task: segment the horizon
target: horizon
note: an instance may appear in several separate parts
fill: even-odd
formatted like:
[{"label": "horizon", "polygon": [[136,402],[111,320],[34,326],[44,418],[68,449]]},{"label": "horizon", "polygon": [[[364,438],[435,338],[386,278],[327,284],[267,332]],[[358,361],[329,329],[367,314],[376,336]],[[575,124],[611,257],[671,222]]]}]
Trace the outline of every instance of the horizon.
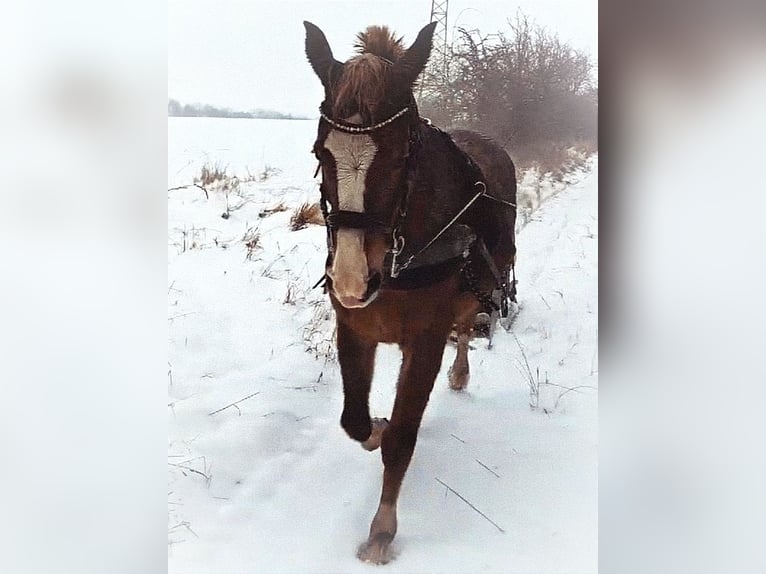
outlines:
[{"label": "horizon", "polygon": [[[312,117],[305,115],[299,115],[272,108],[256,107],[244,110],[228,107],[215,106],[204,102],[182,102],[175,98],[168,96],[168,117],[218,117],[228,119],[316,119],[318,114]],[[171,101],[182,108],[189,106],[200,112],[208,110],[208,114],[211,111],[233,115],[222,115],[218,116],[208,115],[187,115],[175,113],[171,113],[170,107]],[[251,117],[237,117],[232,114],[262,114],[262,116],[254,115]],[[269,117],[263,114],[276,114],[282,117]]]}]

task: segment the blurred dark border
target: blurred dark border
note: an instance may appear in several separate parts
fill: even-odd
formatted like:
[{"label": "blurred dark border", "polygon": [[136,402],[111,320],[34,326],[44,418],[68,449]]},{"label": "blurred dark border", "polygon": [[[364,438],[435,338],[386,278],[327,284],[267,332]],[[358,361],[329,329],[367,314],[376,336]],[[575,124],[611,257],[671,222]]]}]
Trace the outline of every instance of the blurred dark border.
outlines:
[{"label": "blurred dark border", "polygon": [[762,358],[763,326],[766,313],[762,299],[764,227],[763,164],[766,88],[766,5],[762,1],[656,1],[600,3],[599,39],[600,294],[600,533],[600,572],[766,572],[758,534],[763,532],[766,501],[759,486],[766,482],[766,459],[759,437],[766,436],[763,413],[765,369]]}]

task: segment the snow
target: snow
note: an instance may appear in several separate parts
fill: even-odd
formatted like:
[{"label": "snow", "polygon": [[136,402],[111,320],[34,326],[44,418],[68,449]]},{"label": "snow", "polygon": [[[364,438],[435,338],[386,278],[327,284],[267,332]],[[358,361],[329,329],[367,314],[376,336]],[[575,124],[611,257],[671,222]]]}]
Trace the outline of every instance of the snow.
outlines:
[{"label": "snow", "polygon": [[[170,573],[318,572],[372,572],[375,567],[360,562],[354,557],[377,507],[382,478],[380,453],[367,453],[341,430],[342,385],[332,346],[333,317],[323,293],[310,288],[321,275],[325,256],[323,227],[290,231],[288,222],[295,206],[318,197],[314,158],[308,153],[315,135],[315,121],[170,118],[169,188],[190,183],[203,162],[229,164],[229,173],[257,175],[228,196],[229,205],[242,205],[223,220],[227,199],[220,189],[206,194],[193,187],[168,192],[169,416],[169,569]],[[415,454],[404,482],[398,506],[399,530],[393,545],[396,558],[384,568],[388,572],[595,572],[597,568],[597,267],[598,263],[597,158],[584,171],[538,206],[518,233],[519,312],[509,333],[498,328],[492,350],[485,339],[475,339],[470,355],[471,379],[466,392],[456,394],[447,387],[447,370],[456,352],[449,345],[421,429]],[[399,363],[398,348],[380,346],[370,402],[373,416],[390,415]],[[259,232],[259,246],[249,254],[242,239],[249,229]],[[281,202],[291,209],[263,217],[258,213]],[[281,170],[261,180],[256,176],[268,166]]]}]

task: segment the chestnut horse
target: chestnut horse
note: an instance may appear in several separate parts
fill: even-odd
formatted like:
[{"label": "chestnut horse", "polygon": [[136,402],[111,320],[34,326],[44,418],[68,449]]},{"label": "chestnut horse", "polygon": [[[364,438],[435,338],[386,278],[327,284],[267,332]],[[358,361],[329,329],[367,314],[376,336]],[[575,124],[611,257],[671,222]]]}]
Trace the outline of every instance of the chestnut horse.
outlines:
[{"label": "chestnut horse", "polygon": [[[507,314],[508,300],[514,300],[515,281],[509,278],[515,259],[516,178],[514,165],[508,155],[488,138],[468,131],[443,132],[419,116],[412,88],[429,57],[435,23],[424,27],[408,50],[384,27],[371,27],[358,35],[358,54],[344,63],[335,60],[322,30],[306,21],[306,54],[325,91],[314,150],[322,172],[320,204],[326,220],[328,249],[325,286],[336,313],[338,355],[344,388],[344,405],[340,423],[349,436],[370,451],[381,448],[384,471],[381,499],[366,541],[359,549],[359,559],[382,564],[389,560],[389,546],[397,531],[396,504],[402,481],[412,456],[421,420],[442,361],[444,348],[454,326],[458,335],[458,354],[449,374],[450,388],[462,390],[468,381],[467,343],[478,313]],[[368,400],[378,342],[399,344],[403,357],[391,420],[370,418]]]}]

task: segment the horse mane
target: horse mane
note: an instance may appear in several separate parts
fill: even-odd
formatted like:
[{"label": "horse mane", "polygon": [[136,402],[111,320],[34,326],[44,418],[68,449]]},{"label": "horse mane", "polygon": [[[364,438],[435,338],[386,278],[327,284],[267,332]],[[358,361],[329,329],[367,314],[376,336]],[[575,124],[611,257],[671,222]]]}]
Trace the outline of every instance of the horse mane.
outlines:
[{"label": "horse mane", "polygon": [[338,85],[334,103],[334,113],[340,117],[350,117],[354,112],[370,118],[376,105],[385,100],[387,68],[404,54],[405,50],[401,37],[397,38],[386,26],[370,26],[365,31],[358,33],[354,46],[358,54],[345,63],[342,77]]}]

